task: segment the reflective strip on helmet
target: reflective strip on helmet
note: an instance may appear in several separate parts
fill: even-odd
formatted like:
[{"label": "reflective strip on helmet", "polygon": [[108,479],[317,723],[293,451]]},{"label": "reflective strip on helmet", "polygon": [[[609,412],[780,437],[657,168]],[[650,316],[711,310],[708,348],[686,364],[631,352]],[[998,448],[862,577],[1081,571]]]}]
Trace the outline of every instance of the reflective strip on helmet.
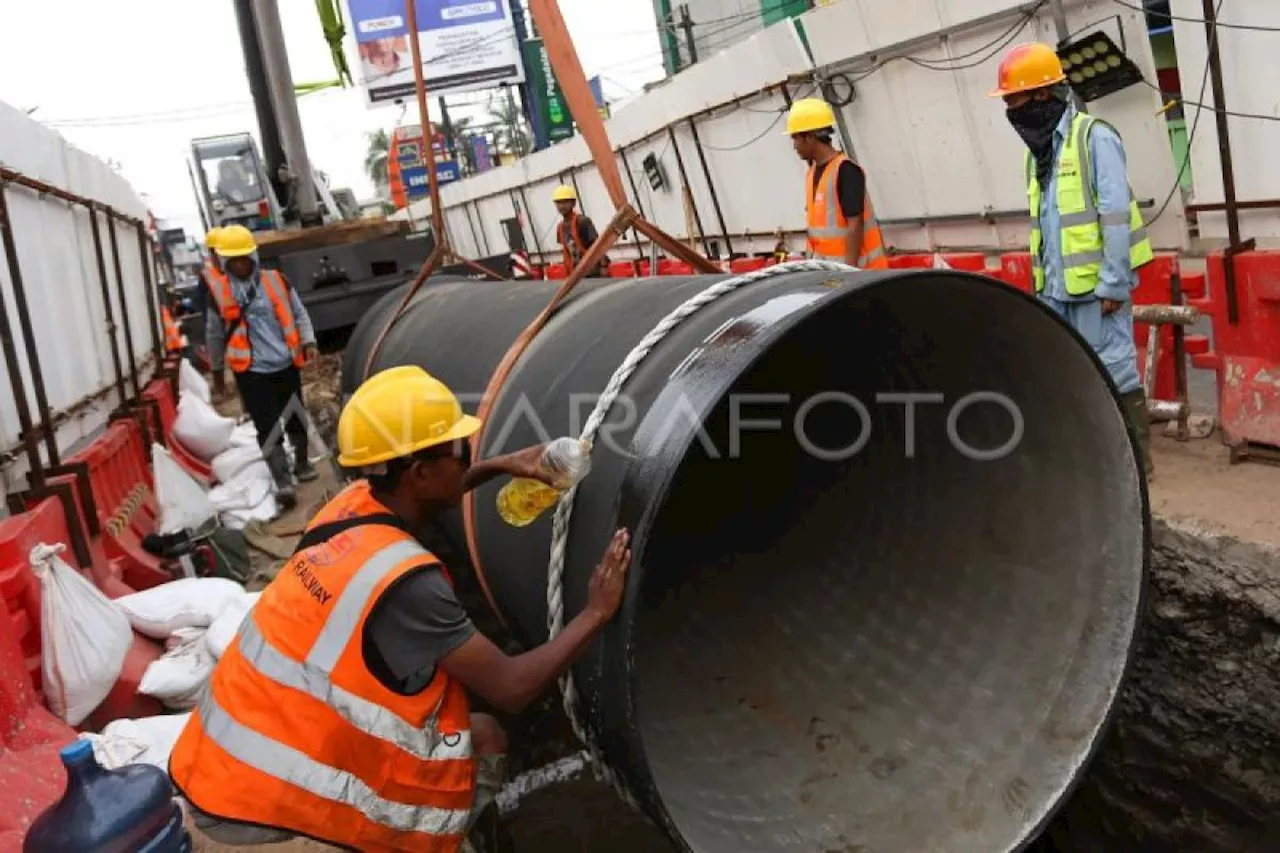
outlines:
[{"label": "reflective strip on helmet", "polygon": [[300,691],[329,706],[350,725],[368,735],[393,744],[424,761],[466,759],[472,756],[471,732],[467,731],[440,736],[433,718],[423,730],[412,726],[396,713],[333,684],[329,673],[307,663],[297,663],[272,646],[262,633],[251,612],[243,622],[236,640],[241,655],[248,664],[263,676],[280,685]]},{"label": "reflective strip on helmet", "polygon": [[353,774],[321,763],[293,748],[273,740],[239,723],[218,704],[211,691],[205,690],[198,708],[202,728],[205,735],[236,760],[267,776],[302,789],[317,797],[354,808],[367,820],[397,831],[449,836],[464,835],[469,821],[469,810],[449,809],[400,803],[383,798],[361,779]]}]

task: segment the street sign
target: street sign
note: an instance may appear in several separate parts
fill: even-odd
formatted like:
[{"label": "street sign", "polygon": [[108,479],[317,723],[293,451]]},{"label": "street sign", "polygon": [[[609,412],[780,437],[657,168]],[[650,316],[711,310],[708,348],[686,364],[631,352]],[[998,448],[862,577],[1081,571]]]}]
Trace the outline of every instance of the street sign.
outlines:
[{"label": "street sign", "polygon": [[524,47],[524,61],[534,102],[534,108],[539,115],[546,139],[535,140],[536,149],[574,136],[573,120],[551,65],[545,46],[540,38],[526,40]]}]

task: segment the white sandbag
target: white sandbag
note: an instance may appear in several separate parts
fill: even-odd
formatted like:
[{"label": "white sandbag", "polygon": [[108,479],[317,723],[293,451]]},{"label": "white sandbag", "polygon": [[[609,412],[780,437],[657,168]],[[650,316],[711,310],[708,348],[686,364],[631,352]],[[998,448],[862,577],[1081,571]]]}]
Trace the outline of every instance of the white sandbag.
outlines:
[{"label": "white sandbag", "polygon": [[221,512],[220,517],[223,527],[233,530],[243,530],[251,520],[270,521],[276,518],[279,513],[279,507],[272,488],[261,502],[250,509],[234,509]]},{"label": "white sandbag", "polygon": [[137,763],[145,763],[167,770],[168,761],[176,741],[190,718],[190,712],[133,719],[119,719],[108,724],[101,733],[83,733],[79,736],[92,744],[95,757],[103,767],[110,770]]},{"label": "white sandbag", "polygon": [[209,499],[214,507],[220,512],[239,510],[251,510],[261,504],[268,494],[272,492],[273,482],[269,468],[264,460],[259,460],[233,476],[228,482],[222,483],[209,491]]},{"label": "white sandbag", "polygon": [[249,593],[229,604],[222,614],[212,623],[204,636],[211,652],[216,658],[220,659],[234,638],[244,620],[256,604],[261,594],[262,593]]},{"label": "white sandbag", "polygon": [[116,599],[114,603],[121,609],[135,630],[146,636],[162,640],[185,628],[207,628],[231,602],[245,594],[242,586],[234,581],[223,578],[183,578]]},{"label": "white sandbag", "polygon": [[187,392],[197,397],[207,403],[211,403],[211,391],[209,383],[205,378],[185,357],[180,363],[178,379],[179,393]]},{"label": "white sandbag", "polygon": [[41,585],[41,608],[44,692],[54,713],[73,726],[78,725],[100,705],[117,681],[133,641],[129,620],[101,591],[58,556],[66,545],[39,543],[30,551],[29,562]]},{"label": "white sandbag", "polygon": [[216,662],[204,638],[206,631],[201,628],[185,628],[177,630],[170,639],[170,648],[165,654],[148,666],[138,687],[137,692],[160,700],[166,707],[178,710],[189,710],[198,703],[205,684],[211,675]]},{"label": "white sandbag", "polygon": [[246,421],[235,426],[233,430],[229,443],[231,447],[258,447],[256,428],[251,421]]},{"label": "white sandbag", "polygon": [[255,463],[265,463],[262,453],[255,440],[246,445],[236,445],[233,432],[232,442],[229,447],[213,459],[210,464],[215,480],[219,483],[227,483],[242,471]]},{"label": "white sandbag", "polygon": [[235,421],[218,414],[209,403],[190,393],[181,393],[173,427],[173,433],[186,449],[206,463],[210,461],[229,446],[231,434],[235,427]]},{"label": "white sandbag", "polygon": [[161,514],[158,532],[163,536],[185,530],[198,530],[217,515],[217,510],[201,485],[185,471],[162,445],[153,442],[151,453],[155,482],[155,491]]}]

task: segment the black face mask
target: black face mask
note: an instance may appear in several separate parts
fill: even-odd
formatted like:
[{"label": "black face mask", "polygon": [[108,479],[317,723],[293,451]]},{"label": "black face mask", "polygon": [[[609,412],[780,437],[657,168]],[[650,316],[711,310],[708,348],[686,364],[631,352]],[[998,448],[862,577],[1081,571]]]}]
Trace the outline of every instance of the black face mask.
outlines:
[{"label": "black face mask", "polygon": [[1007,110],[1008,120],[1024,141],[1036,159],[1038,178],[1043,186],[1052,166],[1053,152],[1053,133],[1067,108],[1067,103],[1057,97],[1044,100],[1030,100],[1018,107]]}]

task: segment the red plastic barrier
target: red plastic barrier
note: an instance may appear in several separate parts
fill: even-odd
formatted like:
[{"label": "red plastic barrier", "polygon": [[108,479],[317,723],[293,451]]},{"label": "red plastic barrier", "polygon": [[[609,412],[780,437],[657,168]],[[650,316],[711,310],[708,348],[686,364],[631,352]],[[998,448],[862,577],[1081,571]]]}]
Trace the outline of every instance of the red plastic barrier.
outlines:
[{"label": "red plastic barrier", "polygon": [[1029,252],[1014,252],[1001,255],[1001,272],[1000,279],[1014,287],[1028,293],[1033,293],[1032,259]]},{"label": "red plastic barrier", "polygon": [[[29,553],[36,544],[69,543],[70,536],[60,502],[51,498],[38,503],[30,510],[0,522],[0,594],[5,606],[0,618],[18,644],[27,676],[38,697],[42,688],[41,590],[39,582],[29,564]],[[115,686],[102,704],[80,727],[89,730],[99,729],[112,719],[153,715],[162,712],[159,703],[136,692],[146,667],[164,652],[159,644],[135,634],[133,646]],[[60,556],[65,562],[83,571],[86,567],[78,566],[69,548]],[[134,591],[125,586],[111,591],[103,590],[112,597]],[[91,572],[86,574],[89,578],[96,581]]]},{"label": "red plastic barrier", "polygon": [[890,269],[913,269],[932,268],[933,262],[933,254],[904,254],[900,255],[890,255],[888,260]]},{"label": "red plastic barrier", "polygon": [[633,261],[614,261],[609,266],[609,276],[615,278],[622,278],[635,277],[636,273],[635,266]]},{"label": "red plastic barrier", "polygon": [[658,266],[658,275],[662,276],[671,275],[691,275],[694,273],[692,265],[682,261],[664,258],[659,261]]},{"label": "red plastic barrier", "polygon": [[1251,443],[1280,447],[1280,250],[1243,252],[1235,258],[1235,275],[1238,300],[1238,323],[1233,325],[1228,317],[1224,261],[1221,253],[1212,254],[1207,263],[1208,296],[1191,302],[1212,317],[1214,349],[1192,357],[1195,367],[1215,370],[1218,374],[1219,416],[1226,443],[1233,446]]},{"label": "red plastic barrier", "polygon": [[[1138,305],[1169,305],[1171,298],[1171,277],[1180,270],[1177,255],[1161,253],[1137,271],[1139,282],[1133,293],[1133,304]],[[1173,348],[1173,326],[1165,325],[1158,330],[1158,351],[1154,389],[1154,398],[1164,400],[1176,400]],[[1134,336],[1137,349],[1140,374],[1145,377],[1150,328],[1146,323],[1134,322]]]},{"label": "red plastic barrier", "polygon": [[142,537],[155,530],[156,516],[148,458],[143,451],[140,430],[134,421],[120,420],[113,423],[87,447],[67,461],[87,465],[106,555],[127,585],[138,590],[149,588],[172,579],[159,558],[145,551],[141,544]]},{"label": "red plastic barrier", "polygon": [[549,264],[546,268],[546,277],[550,280],[558,280],[567,278],[567,270],[564,264]]},{"label": "red plastic barrier", "polygon": [[75,732],[41,705],[28,675],[23,652],[10,619],[0,617],[0,850],[20,851],[30,823],[46,808],[60,797],[65,785],[65,774],[57,752],[76,738]]},{"label": "red plastic barrier", "polygon": [[733,274],[743,274],[756,271],[764,268],[770,264],[771,258],[739,258],[730,261],[730,272]]},{"label": "red plastic barrier", "polygon": [[[986,256],[981,253],[943,253],[942,258],[952,269],[966,271],[982,273],[986,273]],[[931,257],[929,266],[933,266]]]}]

